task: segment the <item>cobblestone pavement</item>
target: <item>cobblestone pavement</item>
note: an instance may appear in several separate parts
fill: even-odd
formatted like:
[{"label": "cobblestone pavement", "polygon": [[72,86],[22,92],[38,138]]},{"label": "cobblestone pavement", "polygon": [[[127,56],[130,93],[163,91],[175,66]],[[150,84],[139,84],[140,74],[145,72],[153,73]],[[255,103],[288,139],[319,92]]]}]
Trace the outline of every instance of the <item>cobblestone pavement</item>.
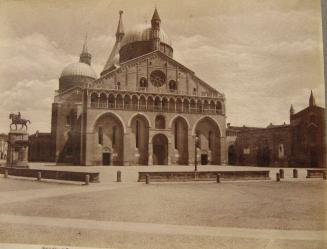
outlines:
[{"label": "cobblestone pavement", "polygon": [[[221,201],[224,208],[218,208],[220,214],[214,216],[226,219],[238,208],[234,205],[239,205],[241,210],[251,210],[247,201],[246,193],[251,191],[251,205],[269,210],[269,204],[266,200],[270,198],[272,202],[285,199],[285,203],[281,207],[290,221],[310,218],[317,219],[311,212],[317,208],[314,203],[321,205],[321,209],[326,211],[326,202],[319,200],[319,193],[327,192],[327,183],[321,179],[306,179],[306,169],[299,169],[299,178],[292,179],[292,169],[285,169],[285,184],[276,185],[274,177],[279,168],[270,168],[272,180],[259,183],[249,182],[230,182],[219,185],[219,192],[216,185],[208,183],[190,183],[154,184],[144,192],[145,184],[136,182],[138,170],[193,170],[192,166],[111,167],[57,166],[32,163],[31,168],[45,168],[82,171],[99,171],[101,183],[87,186],[18,179],[11,177],[7,179],[0,178],[0,243],[21,243],[47,245],[56,245],[111,248],[214,248],[229,249],[233,248],[270,249],[304,249],[327,248],[327,235],[326,226],[322,225],[309,227],[280,229],[269,228],[270,219],[263,217],[262,223],[253,219],[247,226],[242,219],[248,215],[247,211],[239,217],[229,217],[234,222],[228,226],[213,220],[205,224],[197,214],[197,211],[207,212],[210,219],[210,201],[214,206]],[[201,166],[199,170],[252,170],[257,168],[251,167],[221,166]],[[126,214],[129,209],[132,214],[141,214],[144,209],[144,217],[143,221]],[[122,172],[123,183],[115,183],[117,169]],[[283,190],[295,193],[287,199],[279,194]],[[185,217],[178,218],[178,214],[184,212],[189,215],[190,222],[184,222]],[[152,222],[151,217],[159,214],[164,212],[158,222]],[[145,207],[152,204],[158,209],[155,214]],[[157,196],[161,199],[148,200],[144,195]],[[189,209],[178,210],[185,201]],[[304,200],[312,191],[312,197],[309,201]],[[294,203],[302,203],[302,207],[295,207]],[[221,193],[226,193],[227,197],[221,198]],[[0,244],[0,249],[5,248],[6,244]],[[212,196],[207,199],[206,192]],[[265,197],[265,191],[271,195]],[[320,198],[327,197],[323,193]],[[190,198],[195,200],[192,205]],[[294,213],[295,208],[301,209]],[[227,206],[232,204],[229,210]],[[267,213],[267,217],[273,215]],[[185,194],[185,199],[181,198]]]}]

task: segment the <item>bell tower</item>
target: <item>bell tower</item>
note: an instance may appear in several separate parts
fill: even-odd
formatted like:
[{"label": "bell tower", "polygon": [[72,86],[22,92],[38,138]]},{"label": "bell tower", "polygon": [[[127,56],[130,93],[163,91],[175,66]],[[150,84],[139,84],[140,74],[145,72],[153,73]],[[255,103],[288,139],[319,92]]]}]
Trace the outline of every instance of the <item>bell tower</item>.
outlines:
[{"label": "bell tower", "polygon": [[153,50],[160,50],[160,28],[161,20],[158,13],[157,8],[155,8],[155,10],[151,20],[152,36],[153,46]]}]

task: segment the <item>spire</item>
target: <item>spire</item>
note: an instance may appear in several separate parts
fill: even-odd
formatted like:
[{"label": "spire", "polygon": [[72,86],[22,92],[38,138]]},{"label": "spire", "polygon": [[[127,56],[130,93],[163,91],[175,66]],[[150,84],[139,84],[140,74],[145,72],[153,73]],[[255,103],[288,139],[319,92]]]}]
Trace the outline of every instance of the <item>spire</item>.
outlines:
[{"label": "spire", "polygon": [[116,41],[112,49],[108,59],[101,74],[102,75],[118,67],[119,67],[119,56],[120,44],[123,38],[124,34],[124,30],[122,18],[123,11],[121,9],[119,12],[119,20],[116,33]]},{"label": "spire", "polygon": [[151,22],[153,21],[157,21],[161,22],[161,20],[158,13],[157,9],[155,6],[155,10],[152,17]]},{"label": "spire", "polygon": [[85,35],[85,40],[83,46],[82,53],[88,53],[87,42],[87,31]]},{"label": "spire", "polygon": [[88,51],[87,42],[87,33],[86,33],[84,42],[81,54],[80,55],[80,62],[90,65],[91,65],[91,55]]},{"label": "spire", "polygon": [[315,98],[314,98],[312,90],[311,91],[311,92],[309,100],[309,106],[315,106],[316,105],[315,102]]},{"label": "spire", "polygon": [[292,103],[290,109],[290,114],[291,116],[294,115],[294,111],[295,113]]},{"label": "spire", "polygon": [[121,41],[124,35],[124,30],[122,18],[123,11],[121,9],[119,12],[119,20],[117,29],[116,34],[116,41]]},{"label": "spire", "polygon": [[151,25],[153,45],[153,50],[160,50],[160,25],[161,21],[156,7],[155,10],[151,20]]}]

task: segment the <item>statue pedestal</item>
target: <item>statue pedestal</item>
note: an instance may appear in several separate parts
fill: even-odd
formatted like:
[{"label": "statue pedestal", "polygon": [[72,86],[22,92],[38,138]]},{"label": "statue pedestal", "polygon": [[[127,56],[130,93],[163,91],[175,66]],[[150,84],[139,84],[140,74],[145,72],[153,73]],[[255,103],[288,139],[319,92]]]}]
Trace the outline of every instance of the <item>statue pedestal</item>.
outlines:
[{"label": "statue pedestal", "polygon": [[24,168],[28,168],[28,150],[29,138],[28,134],[26,130],[11,130],[8,135],[8,143],[7,158],[6,167]]}]

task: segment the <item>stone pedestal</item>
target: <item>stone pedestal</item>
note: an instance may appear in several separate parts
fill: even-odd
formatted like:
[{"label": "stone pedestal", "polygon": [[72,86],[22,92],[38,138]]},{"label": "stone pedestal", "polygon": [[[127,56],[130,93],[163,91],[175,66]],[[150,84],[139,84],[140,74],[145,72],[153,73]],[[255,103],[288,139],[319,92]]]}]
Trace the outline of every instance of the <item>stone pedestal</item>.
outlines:
[{"label": "stone pedestal", "polygon": [[24,168],[28,168],[28,148],[29,138],[28,134],[26,130],[11,130],[8,135],[8,143],[7,160],[6,165],[7,167]]}]

